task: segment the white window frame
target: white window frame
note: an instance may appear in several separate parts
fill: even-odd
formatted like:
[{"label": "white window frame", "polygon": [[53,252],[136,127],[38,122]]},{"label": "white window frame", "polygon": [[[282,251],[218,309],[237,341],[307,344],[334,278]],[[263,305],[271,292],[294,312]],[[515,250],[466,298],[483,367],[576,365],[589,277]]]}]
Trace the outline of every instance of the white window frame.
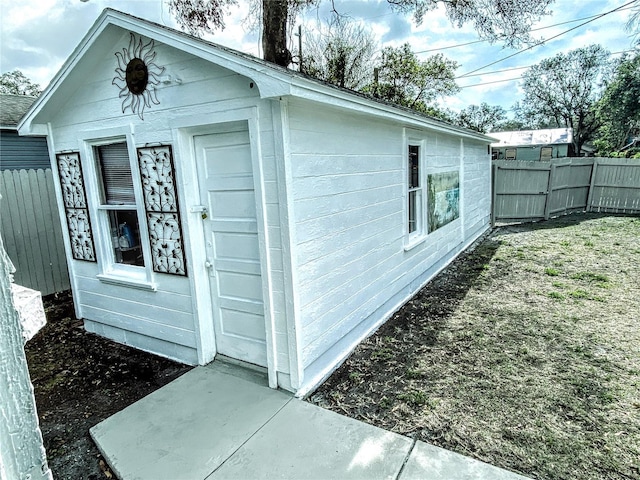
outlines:
[{"label": "white window frame", "polygon": [[[408,137],[405,142],[403,158],[404,166],[405,197],[404,206],[406,212],[404,221],[405,229],[405,250],[409,250],[423,242],[426,237],[426,227],[425,206],[426,198],[425,191],[426,171],[425,158],[425,140]],[[418,177],[419,185],[416,187],[410,187],[410,171],[409,153],[410,147],[418,147]],[[409,204],[411,191],[416,193],[415,206],[414,205],[416,226],[415,231],[409,232],[410,217],[409,219],[410,211]]]},{"label": "white window frame", "polygon": [[[85,181],[90,213],[93,221],[96,255],[99,271],[97,278],[102,282],[118,285],[155,291],[156,287],[153,272],[149,237],[140,173],[137,163],[137,154],[133,134],[130,129],[115,128],[83,133],[79,138],[84,154],[83,164],[86,168]],[[126,143],[128,151],[135,198],[135,208],[131,205],[115,206],[102,204],[102,177],[96,147],[116,143]],[[135,210],[137,214],[141,249],[144,261],[144,266],[129,265],[116,262],[111,235],[111,230],[108,212],[115,210]]]}]

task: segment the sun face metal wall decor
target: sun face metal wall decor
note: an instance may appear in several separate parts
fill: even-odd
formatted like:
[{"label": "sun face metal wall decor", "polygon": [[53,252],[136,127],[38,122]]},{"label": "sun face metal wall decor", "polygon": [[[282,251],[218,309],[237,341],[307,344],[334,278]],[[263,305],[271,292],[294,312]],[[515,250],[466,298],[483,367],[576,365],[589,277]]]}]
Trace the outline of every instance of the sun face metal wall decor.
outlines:
[{"label": "sun face metal wall decor", "polygon": [[119,52],[114,53],[118,61],[118,66],[115,70],[116,75],[113,79],[112,84],[120,88],[119,97],[123,99],[122,104],[123,114],[128,108],[142,120],[145,108],[150,108],[152,104],[159,105],[156,92],[156,87],[160,81],[160,76],[166,68],[157,66],[154,62],[155,58],[154,42],[151,38],[145,45],[141,37],[137,39],[134,34],[130,32],[130,41],[128,47]]}]

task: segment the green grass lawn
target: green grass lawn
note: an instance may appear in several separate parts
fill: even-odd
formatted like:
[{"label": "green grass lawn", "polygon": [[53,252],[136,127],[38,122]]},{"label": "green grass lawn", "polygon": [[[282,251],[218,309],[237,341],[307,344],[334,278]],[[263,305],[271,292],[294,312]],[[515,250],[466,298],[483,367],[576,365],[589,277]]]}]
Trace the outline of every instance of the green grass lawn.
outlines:
[{"label": "green grass lawn", "polygon": [[575,215],[535,224],[497,228],[472,251],[466,253],[415,296],[374,335],[364,342],[312,397],[310,401],[343,414],[536,478],[543,479],[640,479],[640,218],[621,216]]}]

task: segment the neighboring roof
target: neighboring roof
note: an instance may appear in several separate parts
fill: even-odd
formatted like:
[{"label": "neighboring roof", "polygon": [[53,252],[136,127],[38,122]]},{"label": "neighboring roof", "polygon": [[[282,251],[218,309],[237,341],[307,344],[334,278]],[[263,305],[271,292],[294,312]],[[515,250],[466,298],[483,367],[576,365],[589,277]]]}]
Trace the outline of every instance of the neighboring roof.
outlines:
[{"label": "neighboring roof", "polygon": [[558,128],[556,129],[549,129],[502,132],[492,132],[490,135],[500,141],[491,144],[492,147],[515,146],[540,145],[557,144],[568,144],[572,143],[572,128]]},{"label": "neighboring roof", "polygon": [[35,101],[37,97],[22,95],[4,94],[0,94],[0,128],[4,128],[16,130],[19,121]]},{"label": "neighboring roof", "polygon": [[[326,103],[379,116],[391,118],[405,122],[409,126],[426,127],[487,142],[493,140],[486,135],[432,118],[415,111],[375,99],[347,89],[341,88],[235,50],[201,39],[180,31],[115,10],[107,8],[102,13],[21,122],[18,127],[21,134],[46,134],[46,111],[49,107],[53,113],[62,106],[62,99],[73,94],[74,89],[65,85],[65,80],[74,73],[74,69],[81,66],[84,56],[102,34],[107,34],[111,25],[127,30],[133,31],[221,66],[249,78],[257,84],[261,98],[272,98],[292,96]],[[90,59],[83,68],[84,73],[90,74]],[[57,100],[55,92],[62,90]]]}]

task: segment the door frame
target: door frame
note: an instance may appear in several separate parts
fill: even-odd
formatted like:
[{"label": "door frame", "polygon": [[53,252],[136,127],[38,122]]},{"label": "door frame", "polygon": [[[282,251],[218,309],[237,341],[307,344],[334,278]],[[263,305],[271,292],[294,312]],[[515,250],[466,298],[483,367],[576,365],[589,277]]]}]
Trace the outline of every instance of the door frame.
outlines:
[{"label": "door frame", "polygon": [[194,141],[195,136],[225,132],[225,125],[236,122],[245,121],[248,127],[252,164],[260,258],[266,339],[268,383],[270,387],[277,388],[276,342],[273,305],[271,269],[269,253],[270,242],[266,219],[266,204],[259,125],[258,106],[253,106],[197,115],[182,117],[173,121],[172,135],[176,147],[176,164],[181,166],[178,178],[186,197],[184,202],[186,213],[183,217],[185,228],[185,248],[191,273],[190,278],[199,363],[203,365],[212,361],[217,354],[214,328],[214,308],[210,283],[213,279],[205,265],[207,260],[205,239],[200,202],[202,197],[198,179],[198,170]]}]

